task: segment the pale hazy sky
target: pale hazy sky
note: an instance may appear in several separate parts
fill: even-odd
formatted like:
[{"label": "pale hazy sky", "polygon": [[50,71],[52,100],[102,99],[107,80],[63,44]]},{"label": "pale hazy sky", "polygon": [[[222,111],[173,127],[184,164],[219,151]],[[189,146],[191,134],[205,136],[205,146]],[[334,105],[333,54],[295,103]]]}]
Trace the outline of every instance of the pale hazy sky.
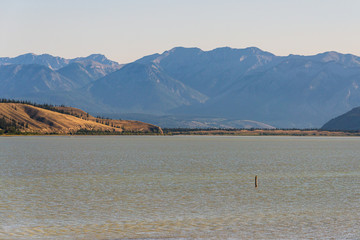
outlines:
[{"label": "pale hazy sky", "polygon": [[227,46],[234,48],[242,48],[255,46],[278,55],[298,54],[310,55],[326,51],[335,51],[360,55],[360,0],[195,0],[48,0],[0,0],[0,57],[11,57],[30,52],[38,54],[46,53],[67,58],[86,56],[93,53],[101,53],[114,60],[125,63],[153,53],[159,53],[177,46],[196,47],[206,50]]}]

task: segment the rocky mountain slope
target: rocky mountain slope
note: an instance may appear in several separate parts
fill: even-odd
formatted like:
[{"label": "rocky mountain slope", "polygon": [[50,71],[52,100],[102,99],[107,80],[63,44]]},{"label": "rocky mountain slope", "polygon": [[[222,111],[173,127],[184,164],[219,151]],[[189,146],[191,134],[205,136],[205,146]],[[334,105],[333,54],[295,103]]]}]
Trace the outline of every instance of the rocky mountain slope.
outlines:
[{"label": "rocky mountain slope", "polygon": [[182,83],[182,82],[171,77],[166,74],[154,64],[147,65],[139,63],[132,63],[123,67],[121,71],[117,71],[93,83],[89,89],[92,96],[106,105],[123,112],[158,113],[163,113],[171,109],[186,105],[190,105],[196,103],[204,103],[208,98],[203,94]]},{"label": "rocky mountain slope", "polygon": [[[25,54],[14,58],[0,58],[0,97],[7,98],[17,98],[30,100],[34,93],[38,95],[57,95],[61,92],[70,92],[84,87],[90,83],[111,73],[121,68],[121,65],[108,59],[104,56],[99,54],[94,54],[87,57],[71,59],[66,59],[45,54],[41,55],[29,54]],[[49,99],[40,100],[42,103]]]},{"label": "rocky mountain slope", "polygon": [[28,53],[13,58],[5,57],[0,58],[0,65],[6,65],[15,64],[20,65],[31,64],[35,64],[42,65],[54,70],[57,70],[66,66],[71,63],[77,62],[81,62],[90,60],[101,64],[117,68],[121,65],[114,61],[107,59],[104,55],[100,54],[93,54],[86,57],[80,57],[72,59],[67,59],[46,54],[37,55],[32,53]]},{"label": "rocky mountain slope", "polygon": [[55,57],[48,54],[37,55],[32,53],[28,53],[12,58],[6,57],[0,58],[0,65],[6,65],[15,64],[19,65],[28,64],[36,64],[48,67],[48,68],[53,69],[55,70],[63,67],[70,63],[70,60],[63,58],[59,57]]},{"label": "rocky mountain slope", "polygon": [[[40,55],[36,57],[24,56],[12,59],[0,58],[0,97],[23,99],[54,104],[63,104],[75,106],[96,114],[132,114],[139,117],[153,115],[153,120],[165,115],[164,120],[174,118],[176,122],[190,124],[198,119],[203,119],[202,123],[207,124],[205,119],[222,119],[213,123],[220,128],[221,122],[234,122],[228,126],[236,126],[235,121],[244,121],[262,123],[281,128],[309,128],[320,127],[329,119],[360,105],[360,58],[353,55],[328,52],[312,56],[291,55],[284,57],[277,56],[254,47],[243,49],[222,48],[206,51],[196,48],[186,48],[178,47],[160,54],[149,55],[124,66],[117,64],[101,55],[92,55],[86,58],[78,58],[70,60]],[[36,65],[21,65],[29,62],[47,65],[46,70]],[[15,68],[29,68],[29,70],[15,70]]]},{"label": "rocky mountain slope", "polygon": [[81,85],[75,81],[72,80],[47,67],[41,65],[33,64],[26,65],[6,65],[0,66],[0,94],[2,98],[11,97],[25,96],[32,93],[36,93],[54,91],[70,91],[74,89],[79,88]]},{"label": "rocky mountain slope", "polygon": [[360,92],[358,87],[360,83],[360,59],[356,56],[330,52],[312,56],[298,56],[292,55],[285,57],[278,57],[255,48],[241,49],[232,49],[226,48],[205,52],[198,49],[190,49],[176,48],[150,59],[144,58],[149,62],[156,63],[168,74],[187,83],[200,92],[205,93],[210,98],[205,103],[186,106],[171,110],[167,113],[223,117],[235,119],[249,119],[267,123],[279,127],[319,127],[331,117],[360,104]]},{"label": "rocky mountain slope", "polygon": [[85,60],[81,61],[75,61],[60,69],[56,72],[77,83],[81,87],[83,87],[90,83],[107,75],[121,68],[123,65],[108,65],[97,62],[93,60]]}]

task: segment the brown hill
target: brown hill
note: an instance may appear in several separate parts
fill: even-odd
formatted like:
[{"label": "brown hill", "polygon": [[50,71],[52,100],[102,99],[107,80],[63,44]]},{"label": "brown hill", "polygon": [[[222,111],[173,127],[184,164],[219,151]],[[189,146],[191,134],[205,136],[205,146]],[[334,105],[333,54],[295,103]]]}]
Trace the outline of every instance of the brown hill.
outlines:
[{"label": "brown hill", "polygon": [[0,119],[5,122],[14,126],[21,132],[40,133],[51,133],[66,134],[79,132],[79,130],[108,132],[121,133],[129,132],[138,133],[158,133],[162,134],[161,128],[153,125],[137,121],[123,120],[117,120],[96,118],[79,109],[67,107],[55,107],[53,111],[26,104],[18,103],[0,103]]}]

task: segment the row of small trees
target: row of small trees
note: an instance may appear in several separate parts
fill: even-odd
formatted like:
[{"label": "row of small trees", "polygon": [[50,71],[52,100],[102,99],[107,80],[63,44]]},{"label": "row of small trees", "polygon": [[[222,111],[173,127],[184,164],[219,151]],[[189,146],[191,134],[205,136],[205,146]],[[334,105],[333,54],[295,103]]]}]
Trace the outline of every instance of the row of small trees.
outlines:
[{"label": "row of small trees", "polygon": [[[5,119],[5,117],[1,117],[3,118],[0,118],[0,134],[16,134],[20,133],[19,128],[20,126],[17,125],[15,120],[11,120],[11,121]],[[23,125],[22,127],[24,127]]]},{"label": "row of small trees", "polygon": [[49,104],[40,104],[25,100],[21,100],[9,99],[1,98],[0,101],[0,103],[16,103],[25,104],[41,108],[58,112],[62,113],[66,113],[65,111],[55,108],[57,107],[65,107],[65,105],[58,105],[60,106]]},{"label": "row of small trees", "polygon": [[[41,108],[57,112],[64,114],[72,115],[81,118],[82,116],[82,115],[80,116],[75,114],[71,114],[70,112],[60,109],[56,108],[59,107],[66,107],[66,106],[62,104],[62,105],[43,104],[40,104],[25,100],[20,100],[10,99],[0,98],[0,103],[16,103],[25,104]],[[89,117],[89,116],[88,112],[86,116]]]}]

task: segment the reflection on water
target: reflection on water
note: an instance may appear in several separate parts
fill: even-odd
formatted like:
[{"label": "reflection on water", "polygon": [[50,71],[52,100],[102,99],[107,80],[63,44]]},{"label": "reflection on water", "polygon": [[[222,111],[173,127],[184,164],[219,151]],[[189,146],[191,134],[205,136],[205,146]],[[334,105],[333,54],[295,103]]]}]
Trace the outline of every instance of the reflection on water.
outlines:
[{"label": "reflection on water", "polygon": [[[0,239],[115,239],[128,238],[205,239],[284,238],[360,238],[360,138],[250,137],[118,137],[58,137],[22,137],[0,138]],[[259,188],[254,188],[254,175],[259,175]]]}]

